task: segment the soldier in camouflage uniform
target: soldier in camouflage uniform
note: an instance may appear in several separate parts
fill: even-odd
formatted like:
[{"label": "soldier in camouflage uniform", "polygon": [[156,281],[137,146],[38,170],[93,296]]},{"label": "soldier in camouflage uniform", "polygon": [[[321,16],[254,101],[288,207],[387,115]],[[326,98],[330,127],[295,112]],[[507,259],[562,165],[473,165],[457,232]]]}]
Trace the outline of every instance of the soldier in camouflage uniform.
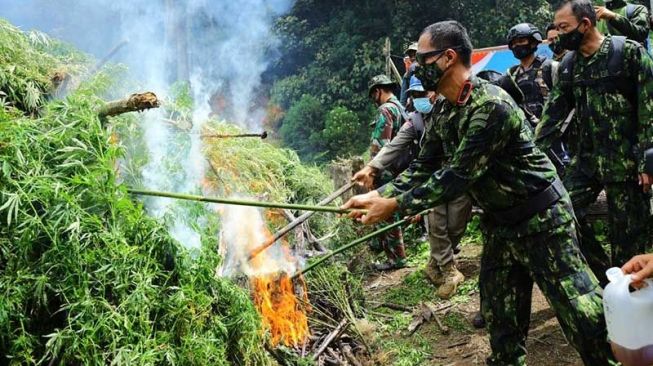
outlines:
[{"label": "soldier in camouflage uniform", "polygon": [[[393,93],[393,89],[397,86],[385,75],[377,75],[370,80],[368,87],[368,94],[373,101],[378,107],[378,114],[375,120],[371,124],[373,130],[371,138],[370,155],[372,159],[378,154],[381,149],[395,137],[401,126],[405,114],[403,107]],[[372,249],[382,249],[387,254],[387,261],[384,263],[379,263],[375,264],[375,268],[379,270],[390,270],[404,267],[406,258],[404,242],[401,228],[397,228],[389,232],[374,239],[372,243]],[[376,187],[381,186],[393,178],[390,174],[379,176],[375,183]],[[396,218],[391,218],[384,223],[389,224],[393,223]]]},{"label": "soldier in camouflage uniform", "polygon": [[562,60],[563,56],[566,54],[567,50],[561,48],[557,39],[558,35],[558,31],[554,23],[552,23],[547,26],[545,33],[548,43],[549,41],[548,48],[552,51],[553,55],[553,60],[558,62]]},{"label": "soldier in camouflage uniform", "polygon": [[[483,298],[483,310],[488,323],[492,353],[488,360],[490,365],[525,365],[525,342],[529,326],[532,285],[535,281],[549,301],[568,340],[576,348],[586,365],[607,365],[611,357],[607,340],[601,300],[601,289],[578,248],[570,199],[559,179],[552,163],[534,144],[524,114],[505,91],[471,75],[471,43],[464,27],[455,21],[445,21],[428,26],[420,36],[417,58],[419,65],[415,72],[427,90],[435,90],[446,99],[441,110],[432,113],[420,155],[407,170],[392,182],[370,193],[353,197],[342,208],[366,208],[368,213],[354,212],[350,215],[368,224],[380,221],[399,211],[403,215],[412,215],[468,192],[484,210],[484,229],[488,236],[481,259],[481,290]],[[441,159],[452,152],[452,160],[443,166]]]},{"label": "soldier in camouflage uniform", "polygon": [[645,45],[648,43],[649,29],[649,14],[648,10],[645,6],[636,4],[630,4],[623,0],[605,0],[605,6],[596,6],[595,9],[597,16],[597,28],[599,32],[605,35],[621,35]]},{"label": "soldier in camouflage uniform", "polygon": [[[543,150],[560,135],[560,129],[569,110],[575,108],[576,116],[570,127],[576,137],[574,150],[575,155],[565,179],[580,226],[581,248],[591,267],[602,283],[606,283],[605,270],[613,265],[620,265],[636,254],[644,252],[649,241],[648,228],[650,221],[649,199],[650,175],[644,172],[645,153],[653,147],[653,62],[642,46],[635,42],[618,36],[604,36],[595,28],[596,18],[593,7],[588,0],[575,0],[565,4],[556,11],[555,21],[561,32],[559,37],[562,45],[570,51],[560,64],[559,83],[552,91],[542,119],[536,131],[536,141]],[[602,189],[606,189],[608,204],[608,236],[611,246],[611,258],[597,240],[590,224],[584,219],[588,209]]]}]

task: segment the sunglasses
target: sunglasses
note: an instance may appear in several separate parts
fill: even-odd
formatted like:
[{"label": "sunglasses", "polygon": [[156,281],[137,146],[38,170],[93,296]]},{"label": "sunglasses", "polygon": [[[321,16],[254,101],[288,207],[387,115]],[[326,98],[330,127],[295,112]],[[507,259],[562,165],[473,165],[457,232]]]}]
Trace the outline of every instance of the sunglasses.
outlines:
[{"label": "sunglasses", "polygon": [[431,51],[422,53],[416,53],[416,60],[419,65],[426,65],[426,60],[434,56],[436,56],[443,53],[449,49],[456,50],[460,47],[448,47],[448,48]]}]

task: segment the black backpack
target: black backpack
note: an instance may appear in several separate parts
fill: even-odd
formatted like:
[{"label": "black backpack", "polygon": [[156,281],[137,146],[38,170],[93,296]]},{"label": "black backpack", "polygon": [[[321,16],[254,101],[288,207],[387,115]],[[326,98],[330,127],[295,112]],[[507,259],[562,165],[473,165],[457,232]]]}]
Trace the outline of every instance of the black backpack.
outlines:
[{"label": "black backpack", "polygon": [[[623,75],[624,65],[624,50],[626,42],[626,37],[622,36],[611,36],[612,42],[608,55],[607,72],[607,76],[597,80],[588,80],[574,81],[574,63],[576,56],[576,51],[567,52],[560,63],[559,72],[560,72],[559,81],[562,88],[570,88],[576,85],[589,88],[601,90],[609,94],[616,92],[620,93],[630,102],[633,107],[637,107],[637,83]],[[567,94],[573,96],[570,90]]]}]

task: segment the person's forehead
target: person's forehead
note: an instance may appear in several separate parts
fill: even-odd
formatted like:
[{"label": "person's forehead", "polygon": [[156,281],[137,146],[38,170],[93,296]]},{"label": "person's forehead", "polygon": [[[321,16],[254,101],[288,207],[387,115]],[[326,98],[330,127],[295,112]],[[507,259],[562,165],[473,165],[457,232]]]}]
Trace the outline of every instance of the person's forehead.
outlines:
[{"label": "person's forehead", "polygon": [[423,33],[420,37],[418,41],[418,48],[417,52],[420,53],[424,53],[429,52],[435,50],[435,49],[431,43],[430,35],[427,33]]},{"label": "person's forehead", "polygon": [[575,21],[575,17],[569,4],[566,4],[555,13],[554,17],[554,21],[556,25],[560,25],[559,24],[564,22],[566,23],[570,23]]},{"label": "person's forehead", "polygon": [[517,37],[511,42],[514,43],[527,43],[531,40],[527,37]]}]

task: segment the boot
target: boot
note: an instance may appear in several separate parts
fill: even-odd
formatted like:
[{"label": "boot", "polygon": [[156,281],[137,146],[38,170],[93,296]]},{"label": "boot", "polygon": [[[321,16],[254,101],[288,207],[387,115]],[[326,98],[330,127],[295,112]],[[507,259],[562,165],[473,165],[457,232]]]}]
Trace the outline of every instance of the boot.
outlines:
[{"label": "boot", "polygon": [[443,284],[439,286],[437,293],[438,296],[443,299],[447,299],[454,295],[459,284],[463,282],[465,278],[463,274],[456,269],[455,263],[452,261],[443,266],[441,269],[443,278]]},{"label": "boot", "polygon": [[444,282],[444,278],[442,273],[439,267],[433,259],[430,259],[424,270],[425,277],[434,285],[437,287],[441,286]]},{"label": "boot", "polygon": [[374,269],[378,271],[387,271],[400,269],[406,267],[406,263],[404,259],[400,259],[395,261],[391,260],[388,260],[384,262],[380,263],[375,263],[374,265]]}]

